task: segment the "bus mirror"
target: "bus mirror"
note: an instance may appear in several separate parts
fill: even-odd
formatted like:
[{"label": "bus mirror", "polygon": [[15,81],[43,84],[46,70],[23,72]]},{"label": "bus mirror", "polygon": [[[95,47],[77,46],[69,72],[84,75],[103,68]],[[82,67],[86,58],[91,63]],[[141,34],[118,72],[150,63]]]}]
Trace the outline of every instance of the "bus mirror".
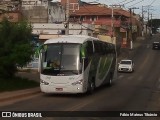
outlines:
[{"label": "bus mirror", "polygon": [[38,47],[35,52],[36,56],[39,56],[40,53],[46,52],[47,48],[47,45],[42,45]]},{"label": "bus mirror", "polygon": [[43,45],[42,50],[44,52],[46,52],[47,49],[47,45]]},{"label": "bus mirror", "polygon": [[45,53],[47,49],[47,45],[42,45],[39,50],[41,54],[42,53]]},{"label": "bus mirror", "polygon": [[81,55],[82,59],[85,59],[86,57],[86,50],[84,46],[82,46],[80,52],[81,50]]}]

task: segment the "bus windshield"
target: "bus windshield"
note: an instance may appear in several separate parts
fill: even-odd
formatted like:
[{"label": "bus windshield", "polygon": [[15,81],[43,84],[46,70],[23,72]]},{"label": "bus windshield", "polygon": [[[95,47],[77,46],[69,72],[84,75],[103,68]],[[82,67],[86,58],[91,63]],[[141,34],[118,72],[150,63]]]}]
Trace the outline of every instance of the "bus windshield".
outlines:
[{"label": "bus windshield", "polygon": [[58,76],[62,76],[75,75],[80,74],[82,70],[82,66],[80,62],[80,44],[73,44],[65,43],[67,44],[62,44],[58,43],[60,44],[49,44],[45,45],[46,47],[44,51],[42,52],[41,73],[45,75]]}]

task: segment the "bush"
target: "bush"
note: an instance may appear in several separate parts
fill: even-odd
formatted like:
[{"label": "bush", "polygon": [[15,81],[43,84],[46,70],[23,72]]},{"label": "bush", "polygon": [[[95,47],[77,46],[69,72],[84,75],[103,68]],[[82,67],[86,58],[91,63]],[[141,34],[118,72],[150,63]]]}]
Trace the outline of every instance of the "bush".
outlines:
[{"label": "bush", "polygon": [[0,73],[0,78],[9,78],[14,76],[17,70],[17,66],[23,67],[24,66],[29,62],[32,60],[31,57],[33,54],[34,53],[32,43],[31,45],[32,33],[32,28],[30,24],[29,24],[25,21],[21,21],[17,23],[12,23],[10,22],[6,19],[5,19],[1,22],[0,27],[0,34],[1,32],[0,39]]}]

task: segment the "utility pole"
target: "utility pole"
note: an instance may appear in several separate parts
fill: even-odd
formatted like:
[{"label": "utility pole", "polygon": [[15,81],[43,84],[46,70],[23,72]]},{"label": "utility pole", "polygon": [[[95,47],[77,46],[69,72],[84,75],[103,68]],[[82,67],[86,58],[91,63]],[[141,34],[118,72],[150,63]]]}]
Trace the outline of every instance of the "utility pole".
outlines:
[{"label": "utility pole", "polygon": [[152,34],[152,13],[151,15],[151,36]]},{"label": "utility pole", "polygon": [[[117,63],[118,65],[117,58],[117,42],[115,37],[114,39],[115,35],[114,31],[115,33],[114,28],[114,7],[118,7],[117,6],[121,7],[123,5],[111,5],[111,30],[112,34],[111,39],[113,44],[113,40],[115,42],[115,46],[116,58],[116,65],[115,69],[117,69]],[[115,78],[116,80],[118,75],[117,74],[117,70],[115,73]]]},{"label": "utility pole", "polygon": [[[111,7],[111,12],[112,10],[111,15],[111,28],[112,36],[110,37],[114,38],[115,35],[114,30],[114,7],[121,7],[125,5],[110,5]],[[115,43],[116,45],[116,40]]]},{"label": "utility pole", "polygon": [[132,10],[133,9],[129,8],[130,16],[130,49],[132,50],[133,49],[133,45],[132,34]]},{"label": "utility pole", "polygon": [[112,6],[112,10],[111,23],[111,27],[112,37],[114,37],[114,26],[113,21],[114,23],[114,15],[113,11],[114,13],[113,8],[113,4]]},{"label": "utility pole", "polygon": [[149,10],[149,6],[148,9],[148,23],[149,21],[149,13],[150,15]]},{"label": "utility pole", "polygon": [[149,8],[153,6],[149,6],[148,9],[148,26],[150,36],[152,33],[152,22],[150,27],[149,29],[149,24],[150,16],[151,15],[151,23],[152,21],[152,14],[151,14],[150,14],[150,10],[154,10]]},{"label": "utility pole", "polygon": [[70,15],[69,10],[69,4],[70,4],[69,0],[67,0],[66,7],[66,20],[64,24],[65,30],[65,35],[69,35],[69,15],[70,17],[69,13]]},{"label": "utility pole", "polygon": [[132,7],[134,8],[129,8],[130,14],[130,38],[131,36],[130,41],[130,48],[132,51],[133,47],[133,38],[132,31],[133,33],[132,28],[133,28],[132,25],[132,17],[133,13],[132,15],[132,9],[135,10],[133,9],[138,9],[140,8]]},{"label": "utility pole", "polygon": [[[142,6],[142,36],[144,36],[144,12],[148,12],[147,11],[143,9],[148,6]],[[146,31],[146,33],[147,33],[147,32]]]},{"label": "utility pole", "polygon": [[143,6],[142,7],[142,36],[144,36],[144,19],[143,21],[144,17],[144,13]]}]

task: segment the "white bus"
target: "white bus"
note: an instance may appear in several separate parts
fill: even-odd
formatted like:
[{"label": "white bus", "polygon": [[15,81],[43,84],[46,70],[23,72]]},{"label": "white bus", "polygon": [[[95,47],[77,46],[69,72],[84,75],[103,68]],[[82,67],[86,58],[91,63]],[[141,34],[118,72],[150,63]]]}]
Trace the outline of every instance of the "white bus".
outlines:
[{"label": "white bus", "polygon": [[47,93],[56,93],[60,94],[65,93],[73,94],[80,93],[90,92],[92,93],[95,88],[99,87],[104,84],[111,84],[116,64],[116,57],[115,48],[113,44],[105,42],[93,37],[88,36],[76,35],[67,35],[69,36],[65,36],[54,39],[47,40],[44,44],[41,50],[40,57],[40,88],[42,92]]}]

